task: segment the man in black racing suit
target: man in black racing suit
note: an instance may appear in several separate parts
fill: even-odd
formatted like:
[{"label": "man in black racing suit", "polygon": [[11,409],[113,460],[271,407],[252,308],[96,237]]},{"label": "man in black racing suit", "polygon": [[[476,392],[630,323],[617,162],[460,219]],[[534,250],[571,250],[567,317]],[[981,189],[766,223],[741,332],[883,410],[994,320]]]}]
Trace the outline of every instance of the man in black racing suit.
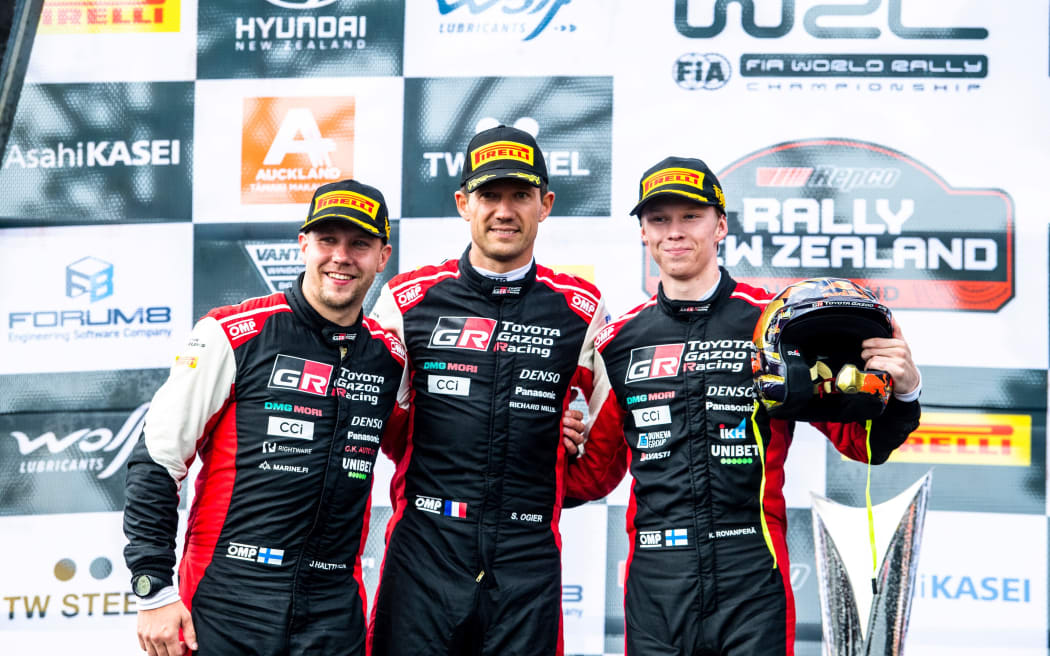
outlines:
[{"label": "man in black racing suit", "polygon": [[[595,385],[586,453],[568,468],[566,497],[581,500],[601,498],[617,485],[629,467],[633,477],[627,519],[630,548],[625,579],[626,652],[632,656],[674,654],[740,656],[793,654],[795,617],[787,554],[783,464],[792,438],[793,422],[771,418],[755,404],[750,359],[754,327],[771,293],[736,282],[717,263],[717,246],[727,233],[724,197],[715,175],[699,159],[667,158],[643,174],[639,201],[632,214],[639,214],[643,239],[660,270],[661,283],[657,295],[606,326],[596,339]],[[868,368],[886,371],[894,377],[896,395],[871,427],[871,463],[883,463],[918,425],[920,378],[898,327],[892,339],[866,339],[862,355]],[[867,462],[865,425],[857,423],[816,423],[839,451],[856,461]]]},{"label": "man in black racing suit", "polygon": [[[306,270],[289,290],[210,311],[196,326],[147,412],[143,438],[129,459],[124,527],[129,542],[124,552],[139,602],[139,644],[151,655],[183,654],[182,641],[199,654],[365,654],[366,621],[360,555],[367,535],[373,467],[385,424],[405,416],[395,400],[404,378],[404,345],[362,315],[362,304],[377,272],[383,271],[391,251],[386,205],[379,190],[348,179],[318,188],[299,236]],[[177,591],[172,581],[179,490],[190,466],[198,455],[202,464],[189,517]]]},{"label": "man in black racing suit", "polygon": [[561,424],[575,387],[591,391],[593,340],[606,315],[598,290],[586,281],[536,264],[532,254],[538,224],[549,215],[554,198],[548,190],[544,156],[528,133],[502,126],[478,133],[470,142],[461,190],[455,194],[460,213],[471,225],[472,243],[461,258],[399,275],[386,285],[372,312],[381,325],[402,337],[410,357],[412,414],[400,441],[386,440],[383,447],[397,463],[391,491],[393,511],[370,634],[373,656],[431,654],[504,654],[548,656],[562,652],[560,535],[558,531],[566,450],[576,447],[563,441]]}]

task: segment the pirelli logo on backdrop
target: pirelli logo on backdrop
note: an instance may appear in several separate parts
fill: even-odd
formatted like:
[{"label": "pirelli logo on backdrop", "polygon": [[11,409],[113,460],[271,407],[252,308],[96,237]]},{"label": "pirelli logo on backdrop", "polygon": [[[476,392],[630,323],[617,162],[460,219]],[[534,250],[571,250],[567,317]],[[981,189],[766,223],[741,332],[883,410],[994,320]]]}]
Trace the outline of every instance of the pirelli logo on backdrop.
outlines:
[{"label": "pirelli logo on backdrop", "polygon": [[924,412],[918,429],[891,455],[889,462],[1003,466],[1031,466],[1032,420],[1030,415],[951,413]]},{"label": "pirelli logo on backdrop", "polygon": [[322,210],[333,206],[353,208],[362,212],[375,219],[379,208],[379,203],[363,195],[349,191],[333,191],[319,196],[315,202],[315,215]]},{"label": "pirelli logo on backdrop", "polygon": [[241,179],[241,203],[248,204],[308,203],[319,185],[353,177],[355,102],[354,97],[295,97],[291,98],[245,98],[243,107]]},{"label": "pirelli logo on backdrop", "polygon": [[180,31],[180,0],[44,0],[37,34],[84,34],[174,32]]},{"label": "pirelli logo on backdrop", "polygon": [[526,145],[514,142],[502,141],[491,143],[472,151],[470,154],[473,170],[493,160],[511,160],[523,162],[531,166],[534,162],[534,156],[533,149]]}]

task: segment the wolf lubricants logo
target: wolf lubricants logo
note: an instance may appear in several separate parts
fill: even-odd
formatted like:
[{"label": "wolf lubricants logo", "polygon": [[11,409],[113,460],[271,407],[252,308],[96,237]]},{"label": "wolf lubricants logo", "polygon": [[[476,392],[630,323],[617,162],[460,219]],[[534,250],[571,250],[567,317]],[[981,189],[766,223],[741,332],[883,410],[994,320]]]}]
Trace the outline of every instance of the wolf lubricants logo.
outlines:
[{"label": "wolf lubricants logo", "polygon": [[855,279],[893,308],[997,311],[1014,295],[1014,205],[1009,193],[998,189],[956,189],[925,165],[886,146],[852,140],[828,138],[782,143],[754,152],[731,164],[718,175],[726,195],[729,232],[720,258],[739,281],[776,290],[800,279],[829,276]]}]

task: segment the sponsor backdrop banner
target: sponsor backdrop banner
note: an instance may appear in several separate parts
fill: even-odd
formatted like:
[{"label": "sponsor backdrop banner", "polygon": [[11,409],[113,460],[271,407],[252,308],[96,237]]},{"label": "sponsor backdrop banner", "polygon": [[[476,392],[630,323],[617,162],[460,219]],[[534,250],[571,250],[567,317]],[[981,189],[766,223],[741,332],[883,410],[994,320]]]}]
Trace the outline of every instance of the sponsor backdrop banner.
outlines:
[{"label": "sponsor backdrop banner", "polygon": [[[932,469],[931,495],[908,640],[908,653],[1046,655],[1048,640],[1047,376],[1050,312],[1050,149],[1050,2],[1011,3],[1009,13],[991,0],[916,0],[723,2],[718,0],[122,0],[46,0],[8,146],[0,156],[0,331],[0,531],[0,587],[5,656],[42,653],[137,654],[134,599],[129,599],[120,523],[127,452],[141,437],[142,416],[194,321],[212,308],[285,289],[302,269],[296,235],[315,187],[350,176],[382,189],[392,214],[394,255],[376,285],[402,271],[460,256],[470,236],[453,203],[472,134],[503,122],[534,134],[547,159],[555,208],[539,230],[535,254],[541,263],[594,281],[616,317],[655,294],[660,275],[641,243],[634,205],[642,172],[668,155],[701,157],[719,177],[727,200],[729,232],[719,259],[737,279],[776,289],[805,276],[843,276],[861,280],[892,308],[924,376],[922,425],[886,464],[871,471],[873,503],[893,497]],[[629,478],[605,500],[563,513],[563,624],[567,654],[623,654],[623,587]],[[797,601],[797,655],[822,654],[809,493],[863,507],[866,467],[843,459],[814,428],[800,425],[785,466],[792,584]],[[393,467],[384,456],[376,462],[372,517],[362,565],[371,603],[381,564]]]},{"label": "sponsor backdrop banner", "polygon": [[179,82],[70,84],[26,85],[23,89],[0,171],[0,226],[143,221],[184,221],[190,219],[189,191],[193,148],[193,84]]},{"label": "sponsor backdrop banner", "polygon": [[405,0],[275,0],[255,1],[199,0],[198,57],[197,74],[200,79],[358,76],[365,75],[401,75],[402,65]]},{"label": "sponsor backdrop banner", "polygon": [[535,136],[546,157],[550,186],[556,195],[557,216],[604,216],[609,214],[610,134],[612,111],[612,78],[531,77],[527,78],[409,78],[405,80],[405,138],[403,164],[402,210],[405,217],[458,216],[452,193],[459,185],[467,153],[462,152],[471,136],[478,131],[501,124],[512,125]]}]

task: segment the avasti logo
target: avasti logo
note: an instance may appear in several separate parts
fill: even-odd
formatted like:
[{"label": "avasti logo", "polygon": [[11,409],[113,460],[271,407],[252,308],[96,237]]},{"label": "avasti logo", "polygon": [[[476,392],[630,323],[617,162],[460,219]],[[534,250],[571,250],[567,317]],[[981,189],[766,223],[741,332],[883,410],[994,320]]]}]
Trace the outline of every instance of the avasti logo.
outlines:
[{"label": "avasti logo", "polygon": [[241,202],[247,204],[292,203],[308,203],[318,185],[352,177],[355,107],[354,97],[303,97],[299,98],[245,98],[242,129]]},{"label": "avasti logo", "polygon": [[44,0],[37,34],[83,34],[173,32],[180,32],[180,0]]},{"label": "avasti logo", "polygon": [[1031,415],[987,414],[923,412],[919,427],[890,457],[889,462],[1005,466],[1027,466],[1031,464],[1032,422]]}]

